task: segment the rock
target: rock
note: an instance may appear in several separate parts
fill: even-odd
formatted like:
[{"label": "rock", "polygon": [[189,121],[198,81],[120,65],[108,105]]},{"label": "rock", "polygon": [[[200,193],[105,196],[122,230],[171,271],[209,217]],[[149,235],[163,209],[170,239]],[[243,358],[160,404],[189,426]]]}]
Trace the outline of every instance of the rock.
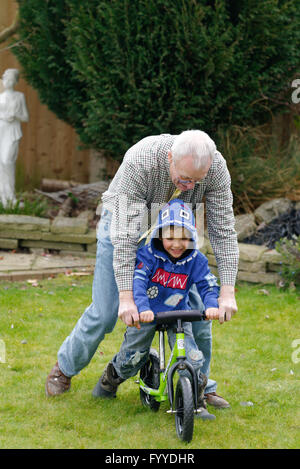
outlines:
[{"label": "rock", "polygon": [[87,234],[61,233],[44,233],[41,235],[41,239],[46,241],[63,242],[73,243],[86,244],[92,244],[96,242],[96,230],[91,230],[86,233]]},{"label": "rock", "polygon": [[241,280],[245,282],[257,283],[268,284],[273,284],[273,285],[280,281],[280,277],[279,274],[271,272],[245,272],[242,270],[240,270],[237,275],[238,280]]},{"label": "rock", "polygon": [[16,239],[14,239],[0,238],[0,249],[17,249],[18,247],[18,240]]},{"label": "rock", "polygon": [[0,231],[12,230],[35,231],[49,231],[50,225],[50,220],[45,218],[29,216],[25,215],[13,215],[0,215]]},{"label": "rock", "polygon": [[281,254],[274,249],[270,249],[272,250],[269,250],[264,253],[263,252],[262,260],[268,263],[279,264],[285,263],[284,262],[284,260]]},{"label": "rock", "polygon": [[35,257],[33,254],[29,254],[15,253],[12,256],[10,253],[2,252],[1,255],[2,258],[0,264],[0,272],[4,272],[24,270],[30,270],[34,261]]},{"label": "rock", "polygon": [[56,217],[53,221],[51,227],[51,233],[64,233],[83,234],[87,233],[88,229],[88,222],[87,218],[83,218],[77,217],[78,218],[60,217]]},{"label": "rock", "polygon": [[275,273],[267,272],[254,272],[238,271],[237,278],[238,280],[243,281],[254,283],[271,284],[276,284],[280,279],[280,278],[279,274]]},{"label": "rock", "polygon": [[268,248],[265,246],[260,246],[252,245],[244,243],[239,243],[239,247],[240,259],[245,261],[254,262],[255,262],[261,259],[262,255],[266,252]]},{"label": "rock", "polygon": [[201,245],[201,252],[205,253],[214,254],[214,252],[207,234],[206,234],[204,238],[204,242],[202,247]]},{"label": "rock", "polygon": [[42,241],[30,240],[21,240],[20,243],[20,247],[24,247],[32,249],[46,249],[55,250],[62,251],[60,250],[75,251],[80,252],[84,251],[84,245],[76,243],[68,243],[60,242],[46,241],[40,240]]},{"label": "rock", "polygon": [[266,202],[261,205],[255,210],[254,214],[257,222],[261,223],[263,222],[267,224],[277,217],[288,211],[292,209],[293,205],[289,199],[283,198],[277,198],[279,199],[274,199]]},{"label": "rock", "polygon": [[87,218],[88,220],[89,221],[93,219],[94,215],[94,211],[89,209],[87,209],[83,211],[79,213],[80,214],[76,217],[79,218]]},{"label": "rock", "polygon": [[10,229],[8,230],[1,230],[0,233],[1,238],[20,239],[32,239],[37,240],[41,239],[43,235],[49,235],[49,232],[45,231],[30,231],[15,229],[14,230]]},{"label": "rock", "polygon": [[214,255],[212,254],[208,254],[210,253],[206,254],[206,256],[208,260],[209,265],[212,266],[217,266],[217,263]]},{"label": "rock", "polygon": [[265,262],[259,261],[252,262],[246,261],[242,261],[244,260],[240,259],[238,269],[239,267],[239,271],[243,271],[255,273],[256,272],[265,272]]},{"label": "rock", "polygon": [[96,254],[97,250],[97,242],[96,242],[92,244],[88,244],[87,247],[87,252]]},{"label": "rock", "polygon": [[39,271],[41,270],[46,271],[48,270],[62,268],[62,269],[75,268],[81,268],[85,267],[88,268],[95,264],[95,259],[85,259],[72,256],[60,256],[40,257],[36,258],[33,266],[35,270]]},{"label": "rock", "polygon": [[238,241],[241,241],[247,237],[249,237],[253,234],[254,234],[257,228],[257,226],[255,222],[255,218],[254,214],[241,214],[243,215],[239,215],[235,216],[235,229],[237,233],[238,239]]}]

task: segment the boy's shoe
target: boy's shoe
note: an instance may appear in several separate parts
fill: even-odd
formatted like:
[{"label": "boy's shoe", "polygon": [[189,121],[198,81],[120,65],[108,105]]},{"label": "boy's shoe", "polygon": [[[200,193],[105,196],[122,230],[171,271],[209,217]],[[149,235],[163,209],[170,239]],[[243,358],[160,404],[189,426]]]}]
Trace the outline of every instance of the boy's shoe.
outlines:
[{"label": "boy's shoe", "polygon": [[47,397],[60,395],[69,390],[71,385],[71,379],[63,374],[60,369],[57,361],[47,377],[46,381],[45,390]]},{"label": "boy's shoe", "polygon": [[212,414],[211,414],[207,411],[206,407],[204,407],[200,406],[197,410],[197,412],[195,415],[196,418],[200,418],[203,420],[212,420],[216,419],[216,416]]},{"label": "boy's shoe", "polygon": [[125,380],[118,376],[111,361],[109,362],[104,371],[98,382],[92,392],[93,397],[108,398],[115,398],[118,387],[121,383],[125,381]]},{"label": "boy's shoe", "polygon": [[219,396],[216,392],[211,392],[213,393],[208,393],[204,395],[204,397],[206,400],[207,404],[219,409],[225,408],[229,408],[231,406],[230,405],[223,397]]},{"label": "boy's shoe", "polygon": [[203,420],[212,420],[216,419],[215,415],[209,413],[207,410],[204,394],[204,391],[206,387],[208,381],[206,375],[205,375],[201,372],[200,371],[198,378],[198,412],[194,415],[198,418],[200,418]]}]

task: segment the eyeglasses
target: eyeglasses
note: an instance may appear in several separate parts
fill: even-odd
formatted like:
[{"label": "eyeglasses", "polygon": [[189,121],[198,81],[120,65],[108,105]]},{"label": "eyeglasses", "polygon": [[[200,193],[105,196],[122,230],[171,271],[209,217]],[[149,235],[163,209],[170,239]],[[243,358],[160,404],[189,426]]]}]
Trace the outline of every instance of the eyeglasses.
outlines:
[{"label": "eyeglasses", "polygon": [[177,170],[175,166],[175,164],[173,160],[172,162],[173,166],[174,174],[176,178],[176,182],[185,186],[187,186],[191,184],[195,184],[193,185],[200,184],[201,182],[201,180],[196,180],[185,178],[187,179],[181,179]]},{"label": "eyeglasses", "polygon": [[195,184],[200,184],[200,181],[197,181],[185,179],[181,179],[177,178],[177,182],[184,185],[194,184],[197,185]]}]

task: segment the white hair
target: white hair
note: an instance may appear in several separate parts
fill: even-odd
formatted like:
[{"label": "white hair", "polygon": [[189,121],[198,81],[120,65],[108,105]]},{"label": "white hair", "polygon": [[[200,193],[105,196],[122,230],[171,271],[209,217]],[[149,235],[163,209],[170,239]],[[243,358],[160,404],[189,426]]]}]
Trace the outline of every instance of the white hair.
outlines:
[{"label": "white hair", "polygon": [[205,132],[198,130],[188,130],[183,132],[176,137],[174,142],[171,148],[172,157],[174,162],[178,161],[185,156],[191,155],[193,158],[195,169],[201,169],[207,167],[208,164],[211,164],[213,158],[216,151],[216,146],[213,140]]}]

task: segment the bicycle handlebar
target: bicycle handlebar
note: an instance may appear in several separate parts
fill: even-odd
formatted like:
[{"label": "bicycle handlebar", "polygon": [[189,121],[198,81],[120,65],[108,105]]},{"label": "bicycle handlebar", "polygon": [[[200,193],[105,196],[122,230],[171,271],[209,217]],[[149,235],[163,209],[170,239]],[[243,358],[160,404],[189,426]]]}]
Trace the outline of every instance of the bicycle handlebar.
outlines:
[{"label": "bicycle handlebar", "polygon": [[179,319],[189,322],[205,320],[206,318],[205,312],[198,310],[175,310],[171,311],[167,311],[159,312],[155,315],[155,320],[157,324],[167,324],[175,321]]}]

